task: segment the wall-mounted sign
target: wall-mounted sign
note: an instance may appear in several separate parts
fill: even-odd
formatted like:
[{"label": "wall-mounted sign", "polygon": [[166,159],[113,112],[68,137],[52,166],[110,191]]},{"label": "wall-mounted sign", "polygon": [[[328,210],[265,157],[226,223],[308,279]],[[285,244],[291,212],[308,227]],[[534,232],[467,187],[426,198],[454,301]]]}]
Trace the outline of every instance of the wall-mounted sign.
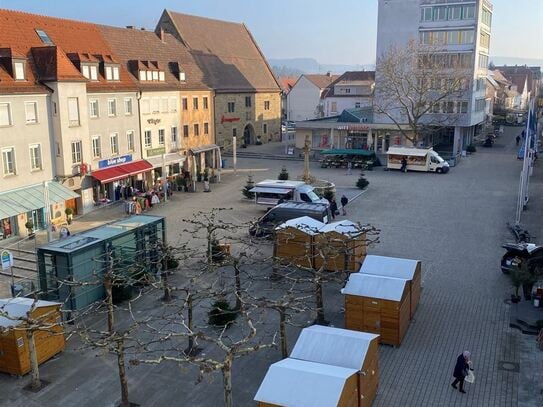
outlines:
[{"label": "wall-mounted sign", "polygon": [[157,125],[158,124],[161,122],[161,119],[156,119],[150,118],[152,119],[148,119],[147,122],[149,124]]},{"label": "wall-mounted sign", "polygon": [[10,269],[13,265],[13,257],[12,253],[6,250],[3,250],[0,255],[1,261],[2,270],[5,271]]},{"label": "wall-mounted sign", "polygon": [[148,149],[146,150],[147,156],[148,157],[150,157],[165,154],[165,147],[160,147],[158,148],[154,148]]},{"label": "wall-mounted sign", "polygon": [[366,125],[357,125],[355,124],[351,125],[338,126],[337,129],[338,130],[356,131],[354,132],[362,131],[369,131],[370,129],[370,127]]},{"label": "wall-mounted sign", "polygon": [[123,156],[115,157],[108,159],[100,160],[98,163],[98,167],[101,168],[106,168],[108,167],[126,163],[132,161],[132,155],[125,155]]},{"label": "wall-mounted sign", "polygon": [[228,123],[240,121],[240,119],[241,118],[237,117],[228,118],[223,115],[222,114],[221,120],[221,124],[222,124],[226,122]]}]

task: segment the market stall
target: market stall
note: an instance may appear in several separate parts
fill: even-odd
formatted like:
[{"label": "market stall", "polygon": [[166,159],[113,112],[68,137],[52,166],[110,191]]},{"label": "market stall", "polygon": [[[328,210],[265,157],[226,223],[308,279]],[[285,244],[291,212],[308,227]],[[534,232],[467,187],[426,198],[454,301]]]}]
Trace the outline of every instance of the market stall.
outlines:
[{"label": "market stall", "polygon": [[325,224],[307,216],[298,218],[292,219],[285,222],[277,227],[275,232],[274,255],[282,264],[290,264],[309,268],[313,267],[314,245],[314,238]]},{"label": "market stall", "polygon": [[361,149],[329,149],[321,152],[321,155],[325,156],[321,161],[321,168],[347,168],[350,161],[352,168],[366,169],[364,168],[380,165],[374,151]]}]

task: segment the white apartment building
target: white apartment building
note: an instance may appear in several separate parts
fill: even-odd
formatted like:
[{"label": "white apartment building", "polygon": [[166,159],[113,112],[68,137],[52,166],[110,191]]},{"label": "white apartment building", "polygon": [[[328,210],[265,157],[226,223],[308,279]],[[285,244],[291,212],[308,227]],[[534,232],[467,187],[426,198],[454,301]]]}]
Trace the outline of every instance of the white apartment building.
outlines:
[{"label": "white apartment building", "polygon": [[[447,59],[451,53],[462,62],[472,81],[468,89],[454,104],[454,110],[440,111],[426,115],[425,120],[428,125],[438,122],[443,123],[444,116],[450,115],[452,125],[442,129],[423,141],[430,144],[443,146],[455,155],[459,154],[472,140],[478,127],[485,119],[485,84],[489,59],[489,50],[491,34],[492,4],[486,0],[379,0],[378,17],[377,56],[384,55],[391,46],[401,46],[413,40],[424,46],[436,47]],[[376,98],[378,104],[379,92],[379,64],[376,65]],[[379,121],[387,122],[388,119],[380,115]]]},{"label": "white apartment building", "polygon": [[347,71],[338,78],[331,84],[330,84],[323,100],[324,115],[328,117],[340,114],[345,110],[350,109],[358,109],[372,106],[375,81],[375,71]]},{"label": "white apartment building", "polygon": [[287,95],[287,119],[290,121],[300,121],[324,117],[323,97],[324,97],[329,85],[337,79],[338,75],[304,74],[298,80]]}]

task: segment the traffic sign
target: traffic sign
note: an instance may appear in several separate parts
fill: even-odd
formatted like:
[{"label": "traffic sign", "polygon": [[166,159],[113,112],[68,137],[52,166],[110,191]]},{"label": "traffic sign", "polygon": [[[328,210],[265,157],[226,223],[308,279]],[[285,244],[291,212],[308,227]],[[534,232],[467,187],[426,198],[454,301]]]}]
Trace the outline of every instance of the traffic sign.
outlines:
[{"label": "traffic sign", "polygon": [[13,266],[13,257],[12,253],[7,250],[3,250],[0,255],[1,260],[2,270],[5,271],[9,269]]}]

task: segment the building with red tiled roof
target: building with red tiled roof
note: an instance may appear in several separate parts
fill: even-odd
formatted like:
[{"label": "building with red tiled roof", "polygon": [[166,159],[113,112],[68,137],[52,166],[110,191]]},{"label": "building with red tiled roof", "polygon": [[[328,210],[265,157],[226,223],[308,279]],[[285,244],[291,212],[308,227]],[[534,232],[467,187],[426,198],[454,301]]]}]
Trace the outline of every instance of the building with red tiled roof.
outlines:
[{"label": "building with red tiled roof", "polygon": [[290,91],[287,97],[287,119],[290,121],[299,121],[322,117],[324,116],[324,108],[322,101],[329,89],[328,87],[340,76],[329,74],[302,74]]},{"label": "building with red tiled roof", "polygon": [[247,144],[261,143],[280,139],[281,105],[281,88],[254,38],[244,24],[193,16],[165,10],[157,25],[157,32],[161,29],[173,35],[186,46],[204,75],[205,83],[215,90],[214,104],[216,141],[221,146],[230,147],[235,135],[237,142]]}]

